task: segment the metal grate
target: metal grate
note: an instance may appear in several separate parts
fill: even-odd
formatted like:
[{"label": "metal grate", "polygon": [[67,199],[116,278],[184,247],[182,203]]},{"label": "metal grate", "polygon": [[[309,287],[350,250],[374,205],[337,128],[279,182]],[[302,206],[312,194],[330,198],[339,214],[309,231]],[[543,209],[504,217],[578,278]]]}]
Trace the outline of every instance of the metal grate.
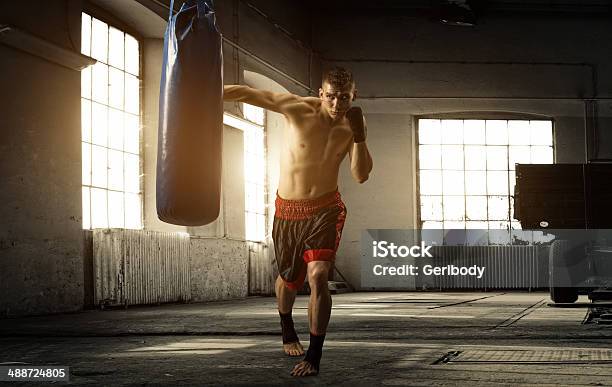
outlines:
[{"label": "metal grate", "polygon": [[547,270],[541,270],[542,262],[540,256],[542,247],[531,245],[527,246],[434,246],[431,250],[435,258],[436,266],[454,265],[459,266],[470,266],[475,265],[487,268],[482,279],[469,276],[442,275],[427,278],[433,282],[430,286],[441,289],[464,288],[486,288],[490,289],[513,288],[535,288],[544,287],[548,285]]},{"label": "metal grate", "polygon": [[94,302],[99,305],[119,305],[155,304],[166,302],[187,301],[191,300],[190,272],[189,268],[190,246],[189,236],[185,234],[156,232],[140,230],[110,229],[94,229],[93,234],[94,258],[93,262],[94,286]]},{"label": "metal grate", "polygon": [[444,355],[432,364],[467,364],[471,363],[486,364],[592,364],[612,364],[612,350],[606,349],[592,349],[528,350],[510,349],[512,350],[483,350],[451,351]]},{"label": "metal grate", "polygon": [[260,295],[265,296],[274,295],[274,285],[276,278],[274,271],[275,265],[273,261],[273,257],[270,256],[270,248],[266,243],[249,241],[247,243],[249,254],[249,290],[248,288],[249,295]]}]

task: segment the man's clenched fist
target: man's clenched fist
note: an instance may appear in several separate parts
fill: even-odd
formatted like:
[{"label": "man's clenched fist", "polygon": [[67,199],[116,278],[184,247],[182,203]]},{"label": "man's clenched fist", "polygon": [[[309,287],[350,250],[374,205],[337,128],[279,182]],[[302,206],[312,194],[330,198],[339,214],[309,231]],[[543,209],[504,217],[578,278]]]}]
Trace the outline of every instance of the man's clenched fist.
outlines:
[{"label": "man's clenched fist", "polygon": [[366,138],[366,134],[367,130],[364,123],[364,119],[362,111],[360,107],[353,106],[347,111],[346,116],[348,120],[354,136],[354,142],[357,143],[364,142]]}]

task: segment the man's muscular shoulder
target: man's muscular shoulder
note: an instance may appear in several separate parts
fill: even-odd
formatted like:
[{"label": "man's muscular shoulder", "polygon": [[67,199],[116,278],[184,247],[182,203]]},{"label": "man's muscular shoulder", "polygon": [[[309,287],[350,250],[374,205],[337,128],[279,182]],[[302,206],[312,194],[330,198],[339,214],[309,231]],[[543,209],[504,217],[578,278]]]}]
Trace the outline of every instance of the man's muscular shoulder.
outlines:
[{"label": "man's muscular shoulder", "polygon": [[294,95],[295,98],[293,99],[292,103],[287,105],[285,109],[286,114],[290,116],[300,116],[305,115],[312,114],[317,112],[320,105],[320,99],[313,97],[303,97]]},{"label": "man's muscular shoulder", "polygon": [[309,96],[307,97],[301,97],[305,103],[309,103],[307,104],[314,106],[312,107],[317,107],[321,105],[321,101],[320,98],[316,97]]}]

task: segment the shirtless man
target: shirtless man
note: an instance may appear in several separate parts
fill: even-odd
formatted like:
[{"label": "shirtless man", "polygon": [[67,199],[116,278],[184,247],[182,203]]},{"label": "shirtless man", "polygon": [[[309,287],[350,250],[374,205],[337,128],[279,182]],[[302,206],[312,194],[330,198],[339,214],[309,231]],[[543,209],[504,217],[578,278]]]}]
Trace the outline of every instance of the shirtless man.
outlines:
[{"label": "shirtless man", "polygon": [[276,281],[275,287],[281,321],[284,352],[291,356],[302,356],[304,351],[295,332],[291,313],[296,295],[307,274],[311,292],[308,308],[310,335],[310,344],[305,358],[294,367],[291,374],[295,376],[318,375],[323,343],[331,312],[331,298],[328,288],[328,274],[331,270],[340,239],[346,214],[346,209],[337,190],[339,167],[348,152],[352,176],[359,184],[366,181],[372,169],[372,160],[365,142],[366,134],[365,122],[360,107],[350,107],[356,96],[355,83],[350,72],[340,67],[335,67],[325,73],[318,97],[304,97],[259,90],[240,85],[224,86],[224,100],[244,102],[283,114],[289,123],[281,152],[280,175],[273,230],[276,258],[280,273]]}]

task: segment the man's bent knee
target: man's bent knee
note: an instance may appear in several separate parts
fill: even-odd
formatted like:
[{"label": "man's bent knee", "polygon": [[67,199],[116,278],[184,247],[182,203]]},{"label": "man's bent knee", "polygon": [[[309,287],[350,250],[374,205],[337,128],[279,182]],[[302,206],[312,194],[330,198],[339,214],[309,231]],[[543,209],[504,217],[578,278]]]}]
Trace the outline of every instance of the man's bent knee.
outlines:
[{"label": "man's bent knee", "polygon": [[311,288],[327,288],[327,284],[329,273],[331,266],[331,262],[311,262],[309,265],[308,279]]}]

